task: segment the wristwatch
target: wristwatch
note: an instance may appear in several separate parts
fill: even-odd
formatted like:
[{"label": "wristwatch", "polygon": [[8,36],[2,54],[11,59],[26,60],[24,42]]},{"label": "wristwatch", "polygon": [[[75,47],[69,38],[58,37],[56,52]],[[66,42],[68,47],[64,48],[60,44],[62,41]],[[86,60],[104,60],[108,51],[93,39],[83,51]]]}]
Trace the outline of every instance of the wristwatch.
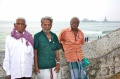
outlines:
[{"label": "wristwatch", "polygon": [[59,64],[59,62],[55,62],[58,64]]}]

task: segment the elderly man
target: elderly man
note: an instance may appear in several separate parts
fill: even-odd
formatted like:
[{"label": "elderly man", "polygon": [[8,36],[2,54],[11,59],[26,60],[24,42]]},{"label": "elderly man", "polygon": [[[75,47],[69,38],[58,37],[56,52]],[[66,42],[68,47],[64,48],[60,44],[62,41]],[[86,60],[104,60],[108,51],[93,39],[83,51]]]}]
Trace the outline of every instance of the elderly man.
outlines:
[{"label": "elderly man", "polygon": [[37,74],[36,79],[58,79],[57,76],[57,74],[60,68],[59,59],[59,51],[60,47],[57,36],[56,34],[50,31],[52,27],[52,25],[53,19],[50,17],[43,17],[41,20],[41,24],[42,30],[34,35],[34,54],[35,58],[34,56],[35,60],[35,73]]},{"label": "elderly man", "polygon": [[29,32],[25,30],[26,26],[27,26],[26,23],[25,19],[20,17],[21,18],[17,18],[16,21],[16,23],[14,23],[14,27],[12,32],[11,33],[11,34],[6,37],[5,46],[5,58],[3,62],[3,67],[6,72],[6,79],[31,79],[32,74],[32,70],[33,60],[34,62],[33,57],[34,57],[33,50],[33,40],[32,36]]},{"label": "elderly man", "polygon": [[59,36],[59,42],[61,43],[61,47],[63,48],[65,55],[65,57],[68,63],[69,63],[71,75],[71,79],[87,79],[87,77],[84,64],[83,60],[84,56],[83,52],[82,51],[82,46],[84,43],[84,36],[83,32],[79,29],[78,28],[80,22],[78,18],[77,17],[73,17],[70,22],[70,27],[66,28],[67,29],[62,30]]}]

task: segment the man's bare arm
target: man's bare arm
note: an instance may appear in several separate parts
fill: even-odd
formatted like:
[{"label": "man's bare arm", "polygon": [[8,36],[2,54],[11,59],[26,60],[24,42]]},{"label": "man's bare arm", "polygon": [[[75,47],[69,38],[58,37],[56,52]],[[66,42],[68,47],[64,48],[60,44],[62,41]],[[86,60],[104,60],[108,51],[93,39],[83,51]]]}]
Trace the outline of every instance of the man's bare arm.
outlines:
[{"label": "man's bare arm", "polygon": [[37,50],[34,50],[34,66],[36,75],[38,73],[40,73],[38,66],[38,62],[37,58],[38,60],[37,55]]}]

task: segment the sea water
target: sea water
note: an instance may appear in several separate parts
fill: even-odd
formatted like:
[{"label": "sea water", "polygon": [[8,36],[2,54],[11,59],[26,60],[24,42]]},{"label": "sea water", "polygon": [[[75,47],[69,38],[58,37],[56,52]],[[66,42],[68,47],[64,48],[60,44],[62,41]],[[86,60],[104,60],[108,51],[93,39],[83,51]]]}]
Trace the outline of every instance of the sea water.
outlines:
[{"label": "sea water", "polygon": [[[98,39],[98,36],[102,36],[100,37],[104,36],[109,33],[112,32],[112,31],[117,29],[120,28],[120,22],[82,22],[80,23],[78,28],[82,30],[84,34],[84,36],[89,38],[89,41],[93,41]],[[13,29],[14,25],[14,22],[0,22],[0,50],[4,50],[5,46],[5,40],[6,36],[10,34]],[[70,26],[70,23],[68,22],[54,22],[52,26],[52,27],[51,31],[57,34],[58,37],[62,29],[66,28]],[[34,37],[34,34],[40,31],[41,31],[42,27],[41,29],[41,25],[40,22],[27,22],[27,28],[26,28]]]}]

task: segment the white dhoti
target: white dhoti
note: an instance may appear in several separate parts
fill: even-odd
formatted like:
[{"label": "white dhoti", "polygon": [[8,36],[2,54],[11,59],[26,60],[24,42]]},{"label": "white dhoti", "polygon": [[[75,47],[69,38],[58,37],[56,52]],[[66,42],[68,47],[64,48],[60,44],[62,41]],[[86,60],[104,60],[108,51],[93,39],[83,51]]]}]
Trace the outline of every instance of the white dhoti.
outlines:
[{"label": "white dhoti", "polygon": [[53,79],[51,78],[55,79],[58,79],[58,73],[55,73],[57,72],[53,70],[56,68],[52,68],[50,69],[40,69],[40,73],[38,73],[35,77],[35,79]]}]

